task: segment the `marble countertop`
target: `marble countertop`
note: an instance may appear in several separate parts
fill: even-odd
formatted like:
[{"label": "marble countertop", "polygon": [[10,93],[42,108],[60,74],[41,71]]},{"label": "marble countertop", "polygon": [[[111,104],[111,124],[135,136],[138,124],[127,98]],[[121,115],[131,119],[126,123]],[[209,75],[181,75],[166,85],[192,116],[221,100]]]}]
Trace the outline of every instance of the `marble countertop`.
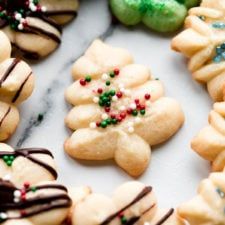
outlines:
[{"label": "marble countertop", "polygon": [[[170,50],[170,41],[172,36],[165,37],[152,33],[141,26],[129,29],[119,25],[112,25],[107,0],[82,0],[77,19],[64,28],[63,41],[59,49],[50,56],[41,62],[32,64],[36,77],[36,86],[32,97],[21,106],[21,123],[16,133],[9,142],[12,146],[23,147],[43,147],[48,148],[54,153],[58,166],[59,174],[59,181],[68,185],[89,185],[96,191],[110,194],[120,183],[133,179],[122,171],[112,162],[104,162],[100,163],[75,161],[70,158],[63,151],[63,141],[71,134],[64,124],[64,118],[71,107],[64,101],[64,90],[73,82],[70,73],[72,64],[87,48],[94,39],[100,38],[110,44],[128,49],[134,56],[137,62],[149,66],[153,75],[164,82],[167,96],[171,96],[177,99],[182,105],[186,118],[183,128],[169,141],[153,149],[152,160],[148,170],[138,179],[154,187],[162,206],[175,206],[188,199],[196,193],[197,185],[201,179],[207,177],[210,169],[208,163],[196,155],[190,148],[190,142],[192,138],[207,122],[207,116],[213,104],[202,86],[193,81],[186,67],[186,63],[182,56]],[[39,115],[44,115],[43,121],[39,120]]]}]

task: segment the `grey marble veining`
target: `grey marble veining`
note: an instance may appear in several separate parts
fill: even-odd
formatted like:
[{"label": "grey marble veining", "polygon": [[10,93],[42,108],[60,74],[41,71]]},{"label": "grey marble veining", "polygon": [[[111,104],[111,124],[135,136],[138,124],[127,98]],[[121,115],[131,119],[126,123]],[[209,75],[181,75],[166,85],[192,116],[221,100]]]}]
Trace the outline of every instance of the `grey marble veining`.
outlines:
[{"label": "grey marble veining", "polygon": [[192,80],[186,68],[185,60],[179,55],[170,50],[170,41],[172,36],[164,37],[153,33],[140,26],[130,29],[124,27],[120,25],[112,25],[107,0],[82,0],[77,19],[64,28],[62,44],[58,50],[43,61],[32,64],[36,77],[36,86],[32,97],[21,106],[21,123],[16,133],[9,142],[12,146],[25,147],[43,147],[51,149],[55,156],[59,170],[59,180],[68,185],[90,185],[98,192],[111,193],[115,187],[125,181],[132,179],[117,167],[112,161],[98,163],[92,162],[74,161],[63,152],[63,141],[72,133],[64,126],[64,118],[71,107],[64,101],[64,90],[73,82],[70,73],[72,63],[81,56],[93,40],[97,38],[102,38],[109,44],[126,48],[132,52],[137,62],[149,66],[153,75],[164,82],[167,95],[175,98],[180,101],[185,112],[186,122],[182,129],[170,140],[164,144],[153,149],[152,162],[145,174],[139,180],[154,186],[160,201],[164,206],[176,205],[192,196],[196,191],[197,185],[202,178],[207,176],[209,171],[208,163],[198,157],[190,148],[190,140],[207,122],[207,116],[212,103],[204,89]]}]

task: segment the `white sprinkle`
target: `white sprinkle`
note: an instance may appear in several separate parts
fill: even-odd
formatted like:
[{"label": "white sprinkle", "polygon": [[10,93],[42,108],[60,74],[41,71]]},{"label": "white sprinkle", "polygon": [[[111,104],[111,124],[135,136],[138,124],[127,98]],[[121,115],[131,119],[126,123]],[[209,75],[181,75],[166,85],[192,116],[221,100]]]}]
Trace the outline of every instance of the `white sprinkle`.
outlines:
[{"label": "white sprinkle", "polygon": [[126,96],[130,96],[131,95],[131,91],[127,89],[125,89],[124,93]]},{"label": "white sprinkle", "polygon": [[21,196],[21,192],[19,190],[15,190],[17,191],[14,191],[14,197],[16,198],[20,198]]},{"label": "white sprinkle", "polygon": [[34,12],[38,9],[37,8],[33,3],[30,3],[29,8],[32,9],[30,10]]},{"label": "white sprinkle", "polygon": [[150,225],[150,223],[149,222],[145,222],[144,225]]},{"label": "white sprinkle", "polygon": [[149,100],[144,103],[148,106],[151,106],[151,101]]},{"label": "white sprinkle", "polygon": [[109,78],[108,74],[104,73],[102,76],[102,80],[107,80]]},{"label": "white sprinkle", "polygon": [[99,102],[99,98],[98,97],[94,97],[93,100],[94,103],[98,103]]},{"label": "white sprinkle", "polygon": [[102,117],[103,120],[108,119],[108,115],[105,113],[103,113],[101,117]]},{"label": "white sprinkle", "polygon": [[125,106],[121,106],[120,105],[119,110],[123,111],[127,108]]},{"label": "white sprinkle", "polygon": [[118,85],[119,89],[124,88],[124,84],[121,83]]},{"label": "white sprinkle", "polygon": [[91,122],[89,126],[90,126],[91,129],[95,129],[96,127],[96,123],[95,122]]},{"label": "white sprinkle", "polygon": [[4,220],[7,219],[7,214],[2,212],[0,214],[0,218]]},{"label": "white sprinkle", "polygon": [[47,11],[47,7],[46,6],[42,6],[41,9],[42,12],[46,12]]},{"label": "white sprinkle", "polygon": [[20,21],[22,17],[23,16],[19,13],[16,13],[15,15],[15,19]]},{"label": "white sprinkle", "polygon": [[123,87],[119,89],[121,90],[120,91],[123,93],[125,92],[125,88]]},{"label": "white sprinkle", "polygon": [[23,30],[24,28],[23,24],[21,22],[18,26],[19,31],[20,30]]},{"label": "white sprinkle", "polygon": [[5,181],[10,181],[11,180],[11,176],[12,175],[8,174],[4,176],[3,179]]},{"label": "white sprinkle", "polygon": [[117,96],[113,96],[112,99],[112,101],[116,102],[118,99],[118,97]]},{"label": "white sprinkle", "polygon": [[135,123],[140,123],[141,122],[141,118],[140,117],[136,117],[135,119]]},{"label": "white sprinkle", "polygon": [[133,127],[134,123],[132,122],[128,122],[128,127]]},{"label": "white sprinkle", "polygon": [[134,128],[133,127],[129,127],[128,130],[129,133],[133,133],[134,132]]},{"label": "white sprinkle", "polygon": [[136,104],[135,103],[131,103],[130,106],[130,108],[134,110],[135,108],[136,110]]},{"label": "white sprinkle", "polygon": [[16,203],[20,202],[20,199],[18,198],[14,198],[14,202]]}]

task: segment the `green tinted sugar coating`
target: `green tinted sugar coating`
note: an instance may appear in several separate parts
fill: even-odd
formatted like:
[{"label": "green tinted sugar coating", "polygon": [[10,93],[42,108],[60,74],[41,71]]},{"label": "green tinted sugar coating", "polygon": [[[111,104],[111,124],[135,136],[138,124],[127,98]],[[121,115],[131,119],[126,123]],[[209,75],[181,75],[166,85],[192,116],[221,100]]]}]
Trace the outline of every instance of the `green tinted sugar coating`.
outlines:
[{"label": "green tinted sugar coating", "polygon": [[162,32],[171,32],[175,31],[181,27],[185,18],[187,14],[187,10],[185,6],[173,0],[151,0],[148,5],[148,9],[143,18],[143,23],[150,28],[157,31]]},{"label": "green tinted sugar coating", "polygon": [[183,24],[185,18],[187,14],[187,10],[191,7],[197,6],[200,2],[200,0],[110,0],[110,4],[112,11],[119,21],[126,25],[135,25],[142,22],[148,27],[156,31],[161,32],[173,32],[180,28]]},{"label": "green tinted sugar coating", "polygon": [[139,9],[140,5],[142,0],[110,0],[110,5],[113,13],[117,18],[119,21],[126,25],[135,25],[141,22],[142,17],[142,13]]}]

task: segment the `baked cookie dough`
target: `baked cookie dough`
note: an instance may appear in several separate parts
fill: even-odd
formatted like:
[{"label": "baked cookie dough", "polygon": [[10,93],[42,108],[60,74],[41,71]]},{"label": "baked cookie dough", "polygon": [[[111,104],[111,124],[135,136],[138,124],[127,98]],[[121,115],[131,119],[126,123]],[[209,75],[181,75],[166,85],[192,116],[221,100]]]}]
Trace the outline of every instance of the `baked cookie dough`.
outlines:
[{"label": "baked cookie dough", "polygon": [[49,150],[41,148],[33,148],[15,149],[15,150],[8,145],[0,143],[0,177],[1,179],[13,182],[16,186],[20,187],[25,183],[23,182],[29,181],[29,183],[33,185],[38,183],[42,181],[51,181],[57,179],[57,174],[55,162],[53,156]]},{"label": "baked cookie dough", "polygon": [[8,39],[4,33],[0,31],[0,141],[8,139],[15,131],[18,125],[19,121],[19,114],[18,110],[16,106],[20,104],[30,96],[34,88],[34,76],[30,66],[23,61],[19,59],[14,58],[10,58],[11,52],[11,47],[10,43]]},{"label": "baked cookie dough", "polygon": [[68,22],[76,15],[78,6],[78,0],[31,0],[27,1],[21,0],[16,1],[12,0],[5,0],[0,2],[0,28],[6,33],[10,40],[12,44],[18,48],[26,56],[32,58],[36,58],[43,57],[49,54],[57,48],[61,41],[61,32],[62,34],[61,25],[62,25]]},{"label": "baked cookie dough", "polygon": [[202,157],[207,160],[208,160],[212,163],[212,167],[213,171],[221,171],[224,169],[225,165],[225,102],[221,102],[219,103],[215,103],[213,109],[210,113],[209,116],[209,125],[202,129],[194,138],[191,145],[194,150]]},{"label": "baked cookie dough", "polygon": [[161,81],[154,79],[151,75],[147,67],[133,63],[133,59],[130,53],[123,49],[115,48],[105,44],[99,40],[95,40],[84,55],[75,62],[73,66],[72,73],[73,77],[76,81],[66,90],[65,96],[67,101],[74,106],[65,119],[65,123],[70,129],[75,130],[71,137],[66,140],[64,146],[67,153],[71,156],[77,159],[92,160],[106,160],[114,158],[117,164],[128,173],[133,176],[140,176],[146,169],[150,160],[151,150],[151,146],[161,143],[169,139],[172,135],[176,133],[183,123],[184,117],[182,110],[178,102],[170,98],[164,97],[164,89]]},{"label": "baked cookie dough", "polygon": [[151,29],[160,32],[171,32],[175,31],[181,27],[187,14],[187,10],[192,7],[197,6],[200,2],[200,0],[110,0],[110,5],[113,13],[118,20],[125,25],[131,26],[136,25],[142,22],[144,24]]},{"label": "baked cookie dough", "polygon": [[182,53],[189,59],[188,67],[192,74],[194,79],[196,79],[198,82],[207,84],[207,87],[210,95],[214,101],[223,101],[225,96],[223,96],[225,81],[225,12],[225,0],[203,0],[200,7],[195,8],[191,9],[185,23],[186,29],[175,37],[172,42],[172,47],[173,49]]},{"label": "baked cookie dough", "polygon": [[40,183],[32,186],[29,182],[25,182],[23,187],[18,187],[9,181],[5,181],[0,179],[0,224],[3,225],[61,225],[67,218],[72,202],[69,196],[65,187],[54,182],[48,182]]},{"label": "baked cookie dough", "polygon": [[224,211],[225,205],[225,174],[224,172],[219,172],[210,174],[209,178],[202,181],[198,189],[198,195],[191,200],[185,203],[178,208],[178,212],[181,217],[188,221],[190,225],[225,225],[225,215]]},{"label": "baked cookie dough", "polygon": [[75,206],[72,212],[72,225],[92,225],[96,224],[101,225],[118,225],[122,224],[129,225],[148,225],[152,224],[157,225],[184,225],[183,221],[178,217],[176,212],[174,209],[162,210],[164,209],[159,209],[155,195],[151,187],[138,182],[133,181],[125,183],[116,189],[116,190],[111,198],[106,196],[102,194],[92,193],[90,189],[86,188],[82,190],[76,189],[73,194],[76,195]]}]

